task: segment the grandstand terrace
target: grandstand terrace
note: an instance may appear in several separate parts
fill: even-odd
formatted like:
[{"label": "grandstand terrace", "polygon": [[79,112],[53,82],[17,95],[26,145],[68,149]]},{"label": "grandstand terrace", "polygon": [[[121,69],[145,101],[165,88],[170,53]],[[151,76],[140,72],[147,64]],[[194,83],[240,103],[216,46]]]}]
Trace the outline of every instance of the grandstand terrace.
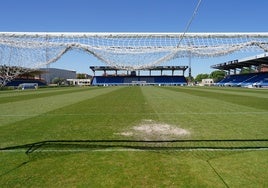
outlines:
[{"label": "grandstand terrace", "polygon": [[[239,60],[235,60],[215,65],[211,66],[212,68],[226,71],[227,72],[227,76],[222,80],[220,82],[216,83],[216,85],[223,86],[228,86],[249,87],[268,87],[268,69],[267,71],[268,63],[268,54],[264,52],[264,54]],[[241,70],[245,68],[249,69],[249,73],[245,74],[241,74]]]},{"label": "grandstand terrace", "polygon": [[[90,68],[94,75],[91,85],[95,86],[126,85],[160,85],[158,86],[167,85],[186,85],[187,82],[184,76],[185,71],[189,66],[156,66],[149,68],[135,71],[123,69],[119,69],[115,67],[107,66],[91,66]],[[96,71],[100,71],[104,73],[100,76],[96,76]],[[160,72],[159,75],[152,74],[152,72]],[[149,75],[141,75],[145,72],[149,72]],[[164,71],[170,74],[163,74]],[[182,74],[178,74],[179,71]],[[120,75],[118,72],[120,71]],[[122,71],[125,73],[121,73]]]},{"label": "grandstand terrace", "polygon": [[[22,69],[28,70],[23,72],[25,73],[21,74],[17,74],[19,75],[14,74],[13,78],[9,80],[7,80],[6,86],[15,87],[17,87],[22,84],[36,84],[39,86],[45,86],[46,84],[45,80],[41,78],[41,74],[43,74],[43,72],[44,71],[31,69],[25,68]],[[17,69],[21,69],[23,68],[21,67],[8,67],[10,70],[14,72]],[[6,74],[10,74],[10,72]]]}]

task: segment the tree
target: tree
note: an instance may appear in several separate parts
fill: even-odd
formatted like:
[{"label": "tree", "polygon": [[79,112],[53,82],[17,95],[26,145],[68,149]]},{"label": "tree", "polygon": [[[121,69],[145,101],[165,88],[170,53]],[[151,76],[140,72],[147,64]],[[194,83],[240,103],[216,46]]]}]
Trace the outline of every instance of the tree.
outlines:
[{"label": "tree", "polygon": [[76,77],[78,78],[76,79],[86,79],[87,75],[86,74],[78,73]]},{"label": "tree", "polygon": [[216,71],[211,72],[210,77],[211,78],[215,81],[213,82],[217,82],[221,80],[225,77],[226,74],[225,71],[220,70],[216,70]]},{"label": "tree", "polygon": [[196,82],[200,82],[203,80],[201,79],[205,79],[209,78],[209,74],[198,74],[195,79]]},{"label": "tree", "polygon": [[248,67],[243,67],[240,72],[240,74],[246,74],[250,73],[250,68]]},{"label": "tree", "polygon": [[190,83],[195,79],[191,76],[192,77],[186,77],[187,82]]},{"label": "tree", "polygon": [[0,65],[0,87],[4,87],[7,83],[11,81],[17,77],[21,74],[26,73],[30,71],[30,69],[25,68],[16,66],[12,66]]},{"label": "tree", "polygon": [[52,79],[52,84],[63,85],[65,84],[66,80],[62,78],[56,77]]}]

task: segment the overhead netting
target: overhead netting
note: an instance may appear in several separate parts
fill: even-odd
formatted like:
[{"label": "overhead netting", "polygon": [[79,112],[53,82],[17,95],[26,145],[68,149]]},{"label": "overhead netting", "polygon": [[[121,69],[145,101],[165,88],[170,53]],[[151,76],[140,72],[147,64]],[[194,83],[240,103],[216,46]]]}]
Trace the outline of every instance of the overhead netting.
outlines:
[{"label": "overhead netting", "polygon": [[0,65],[15,66],[31,68],[37,68],[54,62],[71,49],[80,49],[94,56],[106,64],[117,68],[130,70],[145,69],[162,63],[171,60],[178,58],[190,57],[212,57],[221,56],[238,51],[268,51],[268,33],[0,33]]}]

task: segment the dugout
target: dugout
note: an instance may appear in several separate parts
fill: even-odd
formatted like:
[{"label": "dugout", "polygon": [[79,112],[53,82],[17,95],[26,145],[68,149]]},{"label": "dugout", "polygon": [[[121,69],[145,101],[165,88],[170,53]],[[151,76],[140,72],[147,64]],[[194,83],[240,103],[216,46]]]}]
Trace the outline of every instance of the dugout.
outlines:
[{"label": "dugout", "polygon": [[28,89],[38,89],[38,83],[23,83],[19,85],[18,88],[19,89],[23,90]]}]

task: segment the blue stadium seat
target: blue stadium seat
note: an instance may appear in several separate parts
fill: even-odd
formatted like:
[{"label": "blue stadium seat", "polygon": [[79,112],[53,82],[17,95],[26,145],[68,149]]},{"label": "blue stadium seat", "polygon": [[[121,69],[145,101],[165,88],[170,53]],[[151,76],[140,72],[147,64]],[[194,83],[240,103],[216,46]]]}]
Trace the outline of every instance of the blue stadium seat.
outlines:
[{"label": "blue stadium seat", "polygon": [[45,86],[46,84],[45,82],[41,80],[27,79],[14,79],[16,80],[12,80],[11,82],[8,82],[6,86],[12,86],[17,87],[21,84],[26,83],[37,83],[39,87],[40,86]]},{"label": "blue stadium seat", "polygon": [[261,84],[259,83],[263,83],[263,87],[265,84],[265,80],[268,80],[268,72],[263,72],[261,73],[252,73],[246,74],[230,75],[226,77],[222,80],[220,82],[216,83],[216,85],[221,86],[232,86],[243,87],[256,86],[260,86],[261,88]]},{"label": "blue stadium seat", "polygon": [[118,85],[165,85],[187,85],[187,82],[184,76],[95,76],[92,81],[92,85],[95,86],[99,86]]}]

